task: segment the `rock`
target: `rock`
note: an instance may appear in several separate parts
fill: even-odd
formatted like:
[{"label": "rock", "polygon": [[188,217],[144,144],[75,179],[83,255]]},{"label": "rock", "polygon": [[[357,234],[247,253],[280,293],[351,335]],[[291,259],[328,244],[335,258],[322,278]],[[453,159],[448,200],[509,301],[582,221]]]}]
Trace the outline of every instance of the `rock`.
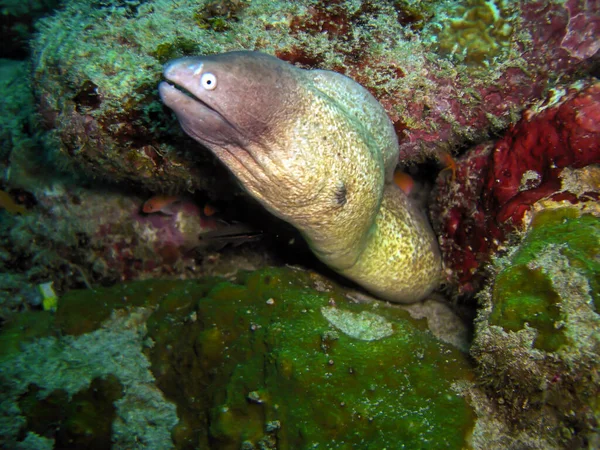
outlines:
[{"label": "rock", "polygon": [[[149,439],[148,423],[156,413],[156,432],[170,431],[174,442],[160,448],[307,448],[317,445],[332,448],[418,448],[424,441],[436,448],[462,448],[468,442],[475,424],[472,407],[463,394],[473,375],[466,354],[432,336],[423,321],[412,319],[406,311],[377,302],[368,303],[349,300],[341,289],[312,273],[298,270],[274,268],[240,274],[230,281],[219,278],[179,281],[142,281],[93,290],[71,291],[60,299],[55,323],[61,337],[34,337],[30,332],[20,351],[3,357],[0,366],[3,385],[11,386],[5,406],[20,418],[19,426],[2,437],[13,443],[21,436],[39,434],[40,426],[32,428],[33,413],[16,402],[27,390],[37,389],[37,399],[58,407],[51,399],[58,388],[75,396],[58,411],[65,417],[94,379],[112,376],[116,387],[125,386],[124,394],[115,392],[116,408],[112,436],[113,448],[124,448],[137,439]],[[101,402],[86,411],[90,414],[102,413]],[[143,412],[145,420],[134,423],[127,419]],[[47,430],[45,437],[59,439],[55,433]],[[177,405],[177,426],[171,414]],[[58,364],[61,371],[47,372]],[[112,353],[121,347],[122,357]],[[85,344],[87,353],[79,353]]]},{"label": "rock", "polygon": [[474,343],[471,352],[476,361],[479,378],[497,404],[499,412],[513,427],[515,434],[543,426],[547,448],[584,448],[595,439],[600,412],[598,408],[600,382],[598,378],[600,346],[600,214],[591,205],[567,206],[569,202],[539,204],[522,240],[508,255],[495,260],[495,273],[488,286],[479,296],[482,306],[477,317]]}]

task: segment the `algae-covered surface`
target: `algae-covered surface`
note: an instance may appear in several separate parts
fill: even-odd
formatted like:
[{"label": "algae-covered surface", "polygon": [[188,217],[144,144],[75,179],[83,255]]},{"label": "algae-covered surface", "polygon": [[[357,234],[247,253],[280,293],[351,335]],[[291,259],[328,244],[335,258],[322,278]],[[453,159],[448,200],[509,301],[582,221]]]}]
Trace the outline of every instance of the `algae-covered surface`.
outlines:
[{"label": "algae-covered surface", "polygon": [[[50,337],[37,337],[24,326],[20,351],[5,352],[0,368],[2,386],[9,395],[3,406],[4,421],[10,417],[20,425],[2,431],[4,442],[23,446],[23,438],[62,442],[66,437],[47,424],[49,413],[38,413],[30,407],[32,393],[66,425],[75,423],[73,402],[82,402],[86,407],[82,426],[69,428],[75,437],[88,436],[88,442],[106,442],[106,416],[114,417],[113,448],[126,448],[138,439],[137,448],[153,448],[150,442],[172,448],[340,448],[389,449],[440,448],[459,449],[466,446],[475,421],[473,411],[456,386],[472,379],[470,364],[463,353],[432,336],[423,321],[412,320],[406,311],[382,304],[353,302],[331,287],[313,289],[317,276],[303,271],[272,268],[240,274],[233,281],[216,278],[193,281],[143,281],[103,289],[72,291],[61,298]],[[146,420],[130,421],[126,418],[141,407],[138,401],[153,399],[144,406]],[[97,383],[97,403],[86,402],[91,383]],[[8,336],[3,332],[0,339],[20,339],[14,331]],[[89,426],[92,415],[98,414],[97,428]],[[87,353],[76,351],[85,342]],[[48,335],[46,326],[37,335]],[[116,402],[111,410],[109,398]]]},{"label": "algae-covered surface", "polygon": [[498,325],[508,330],[515,331],[523,329],[526,324],[537,331],[534,347],[554,352],[567,343],[567,333],[568,327],[564,327],[569,310],[562,302],[576,301],[574,291],[564,292],[556,272],[561,268],[559,263],[562,258],[572,272],[572,278],[582,277],[588,286],[582,290],[589,296],[588,303],[598,314],[600,301],[600,219],[590,214],[581,215],[576,208],[559,208],[540,212],[534,219],[530,230],[518,249],[511,259],[511,263],[498,274],[495,280],[493,298],[493,310],[489,319],[491,325]]},{"label": "algae-covered surface", "polygon": [[[159,103],[156,88],[161,79],[162,65],[172,59],[184,56],[212,54],[244,49],[261,51],[302,67],[332,70],[345,74],[370,90],[385,107],[397,130],[402,158],[415,162],[432,156],[439,147],[447,150],[482,138],[513,123],[524,106],[540,96],[548,83],[567,77],[576,69],[586,70],[596,50],[593,25],[599,7],[591,2],[584,9],[569,4],[581,2],[533,2],[468,0],[336,1],[218,0],[191,1],[147,0],[86,2],[79,0],[64,0],[62,9],[36,23],[39,31],[31,42],[34,84],[44,118],[56,129],[62,155],[86,168],[87,173],[142,185],[151,190],[181,190],[192,188],[211,191],[219,181],[207,158],[199,168],[189,162],[203,157],[202,152],[195,152]],[[589,32],[573,33],[567,23],[572,15],[579,18],[573,25]]]},{"label": "algae-covered surface", "polygon": [[[516,433],[549,424],[541,440],[533,448],[565,448],[569,445],[575,448],[595,447],[598,439],[597,423],[600,416],[600,385],[598,381],[598,355],[600,351],[600,317],[598,313],[600,236],[600,218],[586,211],[585,206],[573,207],[548,202],[548,206],[536,213],[523,239],[508,255],[497,261],[499,271],[489,287],[480,294],[482,305],[476,324],[476,331],[471,353],[475,360],[479,379],[499,406],[498,411],[513,427]],[[593,204],[588,210],[594,212]]]}]

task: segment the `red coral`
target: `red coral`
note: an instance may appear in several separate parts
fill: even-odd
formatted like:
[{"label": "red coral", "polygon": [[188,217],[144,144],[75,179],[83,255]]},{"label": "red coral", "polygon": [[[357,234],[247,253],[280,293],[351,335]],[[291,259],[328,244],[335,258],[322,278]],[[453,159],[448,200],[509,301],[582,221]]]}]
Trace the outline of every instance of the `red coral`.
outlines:
[{"label": "red coral", "polygon": [[460,293],[476,291],[482,276],[480,269],[511,231],[520,226],[524,215],[534,203],[543,198],[576,202],[598,197],[597,193],[585,193],[586,197],[579,198],[578,193],[565,191],[561,185],[560,174],[565,167],[580,168],[600,162],[600,83],[586,85],[583,89],[570,89],[558,103],[542,105],[535,111],[531,110],[497,142],[479,145],[458,162],[456,182],[452,182],[445,177],[438,177],[434,208],[438,220],[436,224],[450,281],[457,285]]}]

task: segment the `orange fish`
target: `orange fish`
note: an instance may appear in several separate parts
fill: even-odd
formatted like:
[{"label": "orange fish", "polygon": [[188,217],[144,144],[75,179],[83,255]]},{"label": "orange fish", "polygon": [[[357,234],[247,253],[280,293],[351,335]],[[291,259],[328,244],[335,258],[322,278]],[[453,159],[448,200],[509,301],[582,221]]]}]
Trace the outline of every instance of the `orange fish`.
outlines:
[{"label": "orange fish", "polygon": [[155,213],[159,212],[167,215],[171,215],[175,214],[175,207],[179,205],[182,201],[181,197],[177,196],[158,195],[152,197],[143,204],[142,211],[148,214]]},{"label": "orange fish", "polygon": [[8,212],[12,214],[25,214],[29,211],[22,205],[15,203],[11,196],[7,192],[0,190],[0,209],[4,209]]},{"label": "orange fish", "polygon": [[397,168],[394,173],[394,182],[406,195],[410,195],[410,194],[413,189],[415,184],[414,180],[411,176]]},{"label": "orange fish", "polygon": [[214,215],[217,211],[215,207],[210,204],[206,203],[203,209],[203,212],[206,217],[210,217]]},{"label": "orange fish", "polygon": [[452,156],[447,151],[441,150],[437,150],[437,157],[439,162],[445,166],[440,173],[446,171],[451,171],[451,181],[454,181],[456,177],[457,166],[456,162]]}]

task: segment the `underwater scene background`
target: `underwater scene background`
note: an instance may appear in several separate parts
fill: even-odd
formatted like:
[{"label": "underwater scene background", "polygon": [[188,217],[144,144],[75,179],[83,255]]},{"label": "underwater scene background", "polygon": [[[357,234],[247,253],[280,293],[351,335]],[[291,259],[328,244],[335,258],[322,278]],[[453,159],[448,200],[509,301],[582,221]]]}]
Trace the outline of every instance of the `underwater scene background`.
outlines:
[{"label": "underwater scene background", "polygon": [[600,449],[600,80],[600,2],[593,0],[331,0],[96,0],[0,1],[0,449]]}]

